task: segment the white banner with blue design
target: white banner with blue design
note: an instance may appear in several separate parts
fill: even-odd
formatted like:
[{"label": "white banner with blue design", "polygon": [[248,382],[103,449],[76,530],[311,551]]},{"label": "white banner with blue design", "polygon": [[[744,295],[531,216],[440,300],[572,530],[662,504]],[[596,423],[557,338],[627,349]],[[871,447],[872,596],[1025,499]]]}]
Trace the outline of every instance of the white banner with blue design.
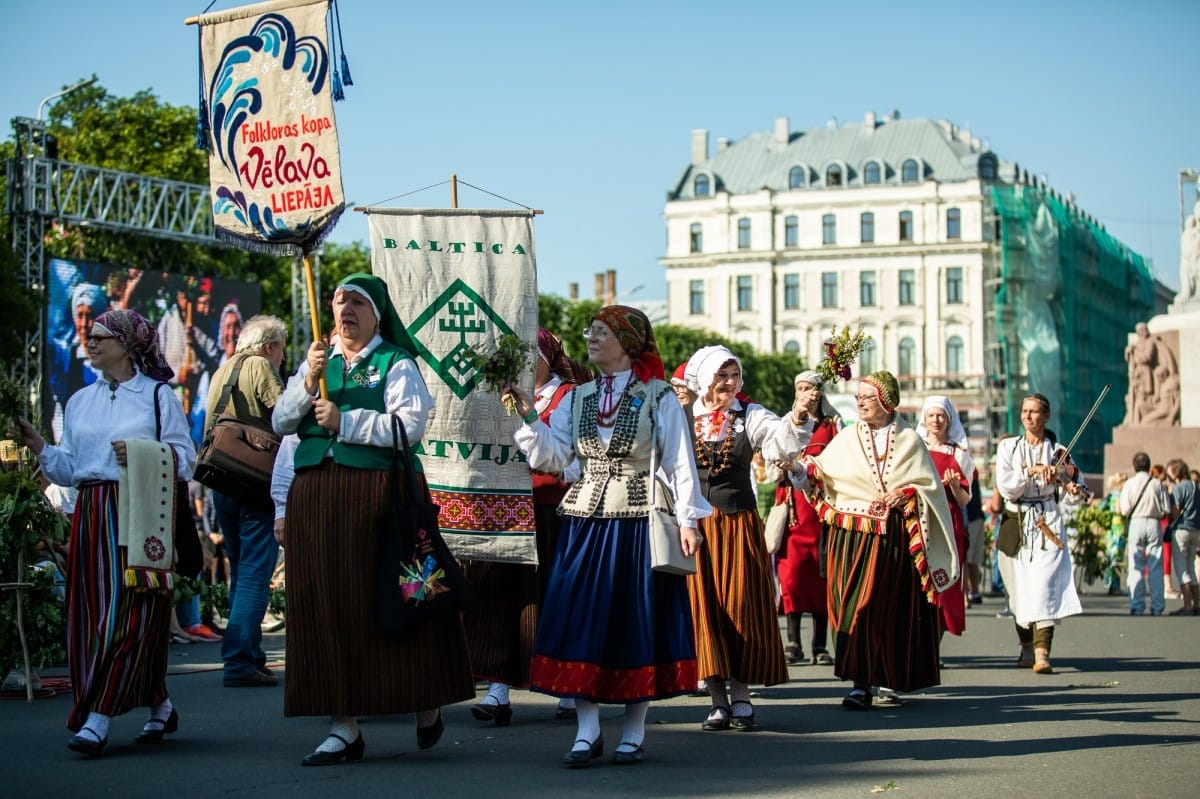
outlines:
[{"label": "white banner with blue design", "polygon": [[367,208],[373,272],[387,283],[391,298],[418,351],[413,354],[436,404],[417,451],[435,502],[440,506],[439,526],[450,548],[458,558],[536,564],[535,525],[530,469],[512,439],[521,417],[507,414],[498,395],[482,384],[480,375],[465,356],[468,348],[481,353],[493,352],[498,338],[511,333],[531,345],[528,367],[519,383],[531,394],[538,322],[538,307],[532,211],[437,209]]},{"label": "white banner with blue design", "polygon": [[329,32],[330,0],[279,0],[200,16],[202,101],[200,110],[202,143],[209,151],[211,198],[217,238],[248,249],[282,255],[310,251],[326,236],[344,209],[339,147],[332,102],[340,98],[343,82],[350,83],[343,55],[339,74]]}]

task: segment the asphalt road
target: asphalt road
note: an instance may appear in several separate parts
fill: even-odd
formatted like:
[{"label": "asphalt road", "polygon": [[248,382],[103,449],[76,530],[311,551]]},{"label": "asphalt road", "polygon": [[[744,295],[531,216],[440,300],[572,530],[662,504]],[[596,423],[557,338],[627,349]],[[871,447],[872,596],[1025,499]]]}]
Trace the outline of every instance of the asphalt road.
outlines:
[{"label": "asphalt road", "polygon": [[[943,646],[943,685],[909,697],[905,707],[850,713],[839,705],[848,686],[833,679],[831,666],[793,666],[790,683],[757,690],[758,731],[701,732],[708,700],[688,697],[655,704],[649,712],[646,759],[635,767],[614,767],[606,757],[588,770],[567,771],[558,762],[573,740],[574,722],[553,719],[554,699],[516,690],[512,726],[500,729],[475,722],[464,703],[446,709],[448,729],[440,745],[424,753],[416,748],[413,716],[365,719],[366,758],[359,764],[304,769],[298,762],[325,736],[327,719],[282,717],[282,688],[228,689],[222,686],[218,644],[172,645],[169,688],[181,716],[180,731],[156,748],[131,743],[145,718],[140,711],[114,720],[105,756],[91,761],[66,749],[65,719],[71,699],[60,669],[43,672],[48,684],[68,691],[27,703],[22,698],[0,701],[0,797],[167,797],[399,797],[562,797],[623,796],[904,797],[974,799],[1021,797],[1156,797],[1194,794],[1200,781],[1200,617],[1130,617],[1125,598],[1085,595],[1085,615],[1067,621],[1055,636],[1053,676],[1015,668],[1016,646],[1011,620],[995,617],[1003,602],[994,598],[968,611],[968,632]],[[621,707],[604,707],[601,719],[610,749],[619,740]],[[266,637],[273,658],[285,666],[283,632]]]}]

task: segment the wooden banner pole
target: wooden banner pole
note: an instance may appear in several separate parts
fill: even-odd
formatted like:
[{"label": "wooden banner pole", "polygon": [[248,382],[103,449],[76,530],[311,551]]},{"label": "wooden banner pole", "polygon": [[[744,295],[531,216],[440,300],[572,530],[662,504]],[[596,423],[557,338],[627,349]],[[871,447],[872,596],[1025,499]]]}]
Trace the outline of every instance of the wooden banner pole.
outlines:
[{"label": "wooden banner pole", "polygon": [[[310,254],[306,252],[303,256],[303,264],[308,297],[312,331],[314,341],[320,341],[320,329],[318,304],[315,291],[315,283]],[[319,380],[319,391],[321,399],[327,399],[327,389],[324,377]]]}]

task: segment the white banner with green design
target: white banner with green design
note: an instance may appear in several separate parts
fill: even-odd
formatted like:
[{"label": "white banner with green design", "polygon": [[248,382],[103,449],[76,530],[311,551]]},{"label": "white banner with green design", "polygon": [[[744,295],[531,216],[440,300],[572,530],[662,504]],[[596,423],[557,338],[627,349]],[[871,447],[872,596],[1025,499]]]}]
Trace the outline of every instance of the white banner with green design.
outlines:
[{"label": "white banner with green design", "polygon": [[[498,395],[482,385],[480,373],[463,357],[467,348],[490,353],[499,337],[513,333],[536,349],[538,308],[532,212],[495,210],[368,208],[373,272],[386,281],[392,299],[419,351],[412,353],[437,404],[417,450],[435,502],[441,506],[440,528],[449,546],[458,558],[536,564],[534,511],[529,466],[512,441],[521,419],[506,414]],[[533,380],[533,355],[519,384],[531,393]]]}]

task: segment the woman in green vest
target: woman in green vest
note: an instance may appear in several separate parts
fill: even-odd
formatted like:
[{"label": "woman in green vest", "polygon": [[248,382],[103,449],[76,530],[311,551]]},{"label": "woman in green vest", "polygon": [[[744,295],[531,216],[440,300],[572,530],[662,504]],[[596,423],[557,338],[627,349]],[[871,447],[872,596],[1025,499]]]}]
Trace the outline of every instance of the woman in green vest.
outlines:
[{"label": "woman in green vest", "polygon": [[[283,542],[288,551],[286,716],[330,715],[332,719],[329,735],[302,763],[313,766],[362,760],[365,744],[357,722],[358,716],[416,713],[418,746],[424,750],[436,744],[444,729],[440,706],[474,697],[474,685],[460,616],[454,615],[424,622],[410,637],[384,633],[376,624],[373,591],[379,534],[390,514],[390,480],[393,457],[392,418],[400,420],[410,442],[420,441],[434,402],[411,355],[413,345],[391,302],[383,279],[357,272],[339,283],[333,298],[334,334],[329,341],[315,341],[276,405],[272,423],[279,434],[296,432],[299,438]],[[424,477],[418,474],[419,490],[426,491]]]}]

